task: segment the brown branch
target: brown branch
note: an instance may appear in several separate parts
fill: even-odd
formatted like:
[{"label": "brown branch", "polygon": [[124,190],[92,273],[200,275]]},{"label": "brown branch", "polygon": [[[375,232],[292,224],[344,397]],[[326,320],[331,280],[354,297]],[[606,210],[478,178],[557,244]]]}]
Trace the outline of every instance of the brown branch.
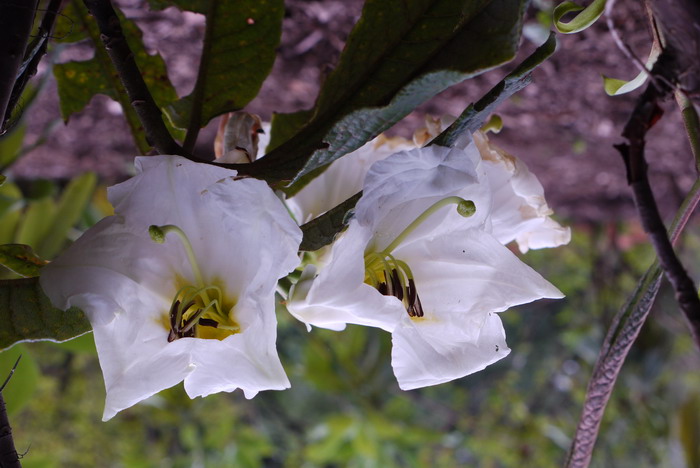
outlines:
[{"label": "brown branch", "polygon": [[119,19],[113,8],[110,0],[83,0],[87,8],[96,19],[105,48],[110,57],[125,88],[131,102],[144,128],[148,142],[161,154],[176,154],[190,157],[173,138],[164,123],[161,112],[150,93],[137,65],[122,30]]},{"label": "brown branch", "polygon": [[[635,202],[642,224],[654,247],[664,272],[674,288],[679,306],[686,318],[694,341],[700,349],[700,300],[693,281],[676,255],[668,236],[647,177],[647,166],[645,158],[645,134],[660,117],[662,112],[657,103],[668,95],[671,89],[661,85],[665,80],[660,80],[656,83],[650,82],[644,93],[640,96],[622,135],[628,140],[627,144],[616,145],[626,165],[628,182],[633,192]],[[659,74],[671,82],[675,67],[673,56],[664,51],[654,67],[653,74]]]},{"label": "brown branch", "polygon": [[0,0],[0,135],[4,134],[6,125],[13,107],[9,106],[12,94],[17,78],[17,74],[23,61],[26,48],[28,44],[38,0],[27,1],[23,0]]}]

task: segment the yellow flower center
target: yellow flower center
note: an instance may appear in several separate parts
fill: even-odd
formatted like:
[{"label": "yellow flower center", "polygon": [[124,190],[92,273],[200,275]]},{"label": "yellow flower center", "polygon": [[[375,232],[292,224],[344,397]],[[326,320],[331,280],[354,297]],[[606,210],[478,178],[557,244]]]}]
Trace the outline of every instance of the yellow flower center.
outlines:
[{"label": "yellow flower center", "polygon": [[185,233],[179,227],[172,225],[164,226],[149,226],[149,232],[152,239],[158,243],[164,243],[168,233],[175,233],[181,241],[189,260],[197,284],[186,284],[179,289],[175,295],[165,321],[166,329],[170,330],[166,339],[171,342],[177,339],[191,337],[222,340],[231,335],[241,331],[240,327],[231,315],[235,305],[235,301],[227,301],[223,290],[215,284],[205,284],[191,244]]}]

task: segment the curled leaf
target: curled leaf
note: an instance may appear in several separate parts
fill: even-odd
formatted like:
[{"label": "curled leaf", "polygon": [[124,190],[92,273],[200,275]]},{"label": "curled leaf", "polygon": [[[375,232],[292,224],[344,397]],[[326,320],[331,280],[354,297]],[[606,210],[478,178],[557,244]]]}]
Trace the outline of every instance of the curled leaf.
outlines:
[{"label": "curled leaf", "polygon": [[658,41],[654,41],[648,58],[645,64],[646,70],[642,70],[634,79],[628,81],[607,77],[603,75],[605,93],[612,96],[620,95],[631,92],[642,86],[647,80],[649,73],[660,54],[662,50]]},{"label": "curled leaf", "polygon": [[[605,10],[606,0],[594,0],[589,6],[585,7],[570,1],[566,1],[557,6],[553,11],[553,23],[558,32],[565,34],[570,34],[577,33],[586,29],[596,22]],[[571,12],[581,12],[568,22],[562,22],[561,19],[564,15]]]}]

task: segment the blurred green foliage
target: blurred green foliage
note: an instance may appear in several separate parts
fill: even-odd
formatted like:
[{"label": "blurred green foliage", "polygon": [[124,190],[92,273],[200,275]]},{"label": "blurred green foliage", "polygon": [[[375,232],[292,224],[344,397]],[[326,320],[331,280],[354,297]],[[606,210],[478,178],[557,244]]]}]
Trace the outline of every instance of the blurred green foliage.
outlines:
[{"label": "blurred green foliage", "polygon": [[[566,300],[535,303],[502,313],[512,354],[481,372],[445,385],[408,392],[399,391],[390,366],[390,336],[379,330],[352,326],[340,333],[315,329],[309,333],[280,307],[278,347],[293,388],[282,392],[264,392],[247,401],[240,392],[190,400],[179,385],[123,412],[107,423],[100,422],[104,399],[104,385],[89,334],[64,344],[34,343],[24,345],[38,361],[41,372],[33,399],[11,418],[19,451],[32,447],[22,461],[25,467],[283,467],[336,467],[475,466],[484,467],[561,466],[575,428],[592,366],[609,321],[652,260],[652,252],[638,226],[621,224],[601,227],[577,226],[571,246],[527,253],[523,259],[556,284],[567,296]],[[683,449],[696,446],[700,421],[696,409],[700,385],[697,356],[669,291],[664,289],[622,372],[605,418],[592,467],[628,467],[689,466],[696,455]],[[700,256],[700,239],[688,236],[683,247],[687,259]],[[25,385],[21,380],[12,381],[8,389]]]}]

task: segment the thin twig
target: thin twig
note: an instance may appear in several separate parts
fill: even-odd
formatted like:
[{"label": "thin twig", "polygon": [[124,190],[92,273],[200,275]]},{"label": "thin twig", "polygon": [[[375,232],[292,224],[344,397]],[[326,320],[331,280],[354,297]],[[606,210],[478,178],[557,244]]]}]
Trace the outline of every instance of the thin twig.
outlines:
[{"label": "thin twig", "polygon": [[[649,128],[660,118],[661,112],[657,102],[669,93],[671,89],[657,86],[651,81],[639,99],[622,135],[628,140],[628,144],[617,145],[616,147],[624,159],[627,170],[628,183],[632,189],[641,222],[655,249],[661,265],[674,288],[679,306],[686,318],[694,341],[700,349],[700,300],[693,281],[674,252],[656,204],[647,176],[647,166],[645,158],[645,135]],[[653,70],[669,74],[673,72],[672,59],[664,50]]]},{"label": "thin twig", "polygon": [[21,468],[20,457],[16,450],[12,434],[12,430],[7,413],[6,405],[3,397],[2,392],[12,376],[21,358],[21,354],[0,389],[0,467],[5,468]]},{"label": "thin twig", "polygon": [[17,359],[10,372],[6,379],[0,387],[0,393],[4,390],[6,386],[9,382],[13,375],[21,359],[22,355],[20,354]]},{"label": "thin twig", "polygon": [[122,30],[119,19],[114,10],[110,0],[83,0],[87,8],[95,18],[101,33],[101,38],[122,82],[132,104],[144,128],[147,140],[160,154],[174,154],[189,156],[173,138],[164,123],[161,112],[154,100],[145,82],[135,61],[133,53],[130,49]]}]

